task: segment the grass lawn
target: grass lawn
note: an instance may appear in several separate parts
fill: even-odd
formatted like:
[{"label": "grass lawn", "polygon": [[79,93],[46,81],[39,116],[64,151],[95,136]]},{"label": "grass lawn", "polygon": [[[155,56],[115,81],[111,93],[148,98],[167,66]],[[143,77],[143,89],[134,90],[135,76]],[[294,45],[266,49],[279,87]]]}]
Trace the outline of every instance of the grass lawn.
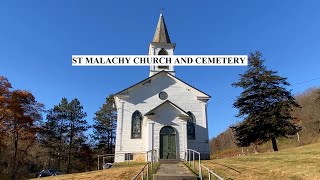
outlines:
[{"label": "grass lawn", "polygon": [[278,152],[271,152],[251,155],[235,157],[223,159],[219,159],[203,161],[201,162],[207,167],[215,172],[219,175],[226,179],[252,179],[275,180],[279,179],[284,180],[288,179],[297,180],[303,179],[310,180],[320,180],[320,143],[316,143],[314,144],[308,145],[280,151]]},{"label": "grass lawn", "polygon": [[105,180],[132,179],[143,167],[145,163],[139,163],[135,164],[127,165],[122,164],[120,165],[116,165],[113,167],[109,169],[104,170],[94,171],[83,173],[79,173],[63,175],[48,177],[41,178],[41,179],[46,180]]}]

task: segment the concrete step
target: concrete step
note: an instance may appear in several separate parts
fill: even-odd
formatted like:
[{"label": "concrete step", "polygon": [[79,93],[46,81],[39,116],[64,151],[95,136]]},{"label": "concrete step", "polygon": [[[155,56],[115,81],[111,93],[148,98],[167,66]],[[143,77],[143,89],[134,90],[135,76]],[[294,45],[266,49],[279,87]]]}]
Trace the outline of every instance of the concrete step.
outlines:
[{"label": "concrete step", "polygon": [[197,180],[197,176],[192,173],[181,161],[177,160],[165,160],[164,163],[160,163],[160,165],[158,169],[156,174],[153,175],[153,179],[156,180]]},{"label": "concrete step", "polygon": [[154,174],[153,176],[153,180],[197,180],[197,177],[194,175],[164,175]]},{"label": "concrete step", "polygon": [[178,159],[160,159],[159,162],[161,164],[172,164],[179,163],[182,161]]}]

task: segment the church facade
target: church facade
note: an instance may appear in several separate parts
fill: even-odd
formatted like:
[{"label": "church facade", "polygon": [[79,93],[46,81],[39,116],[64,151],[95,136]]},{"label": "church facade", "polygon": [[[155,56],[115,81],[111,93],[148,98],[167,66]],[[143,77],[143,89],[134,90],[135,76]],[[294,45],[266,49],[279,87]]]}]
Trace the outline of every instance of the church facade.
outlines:
[{"label": "church facade", "polygon": [[[115,155],[115,162],[122,162],[129,159],[138,159],[139,154],[143,154],[150,150],[156,150],[158,159],[182,159],[187,149],[193,149],[201,153],[201,159],[208,159],[210,154],[208,132],[207,107],[207,103],[210,98],[210,96],[176,77],[173,66],[151,66],[150,69],[149,77],[115,94],[115,102],[117,109],[117,125]],[[174,55],[175,44],[171,42],[163,16],[161,13],[157,26],[153,40],[149,46],[149,55]]]}]

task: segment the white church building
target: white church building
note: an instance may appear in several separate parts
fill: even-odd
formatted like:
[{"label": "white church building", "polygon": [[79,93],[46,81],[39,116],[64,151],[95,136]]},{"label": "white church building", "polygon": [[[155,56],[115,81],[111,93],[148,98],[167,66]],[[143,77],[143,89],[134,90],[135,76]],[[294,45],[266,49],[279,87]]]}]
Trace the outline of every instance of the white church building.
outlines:
[{"label": "white church building", "polygon": [[[209,95],[192,86],[175,76],[175,71],[173,66],[151,66],[149,77],[115,94],[115,102],[117,109],[117,125],[115,155],[115,162],[122,162],[129,159],[145,161],[139,154],[145,153],[150,150],[155,150],[157,154],[157,159],[179,159],[183,158],[187,149],[193,149],[201,153],[201,159],[208,159],[210,154],[208,132],[207,107],[207,103],[210,98]],[[149,55],[174,55],[175,44],[171,43],[164,19],[161,13],[153,39],[149,46]]]}]

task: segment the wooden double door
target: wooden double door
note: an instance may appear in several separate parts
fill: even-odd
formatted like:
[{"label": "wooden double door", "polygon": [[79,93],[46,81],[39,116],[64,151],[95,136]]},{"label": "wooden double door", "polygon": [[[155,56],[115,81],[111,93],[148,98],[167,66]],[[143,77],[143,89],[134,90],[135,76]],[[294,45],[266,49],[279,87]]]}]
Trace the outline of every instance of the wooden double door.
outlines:
[{"label": "wooden double door", "polygon": [[160,131],[160,159],[176,159],[176,134],[174,129],[170,126],[164,126]]}]

